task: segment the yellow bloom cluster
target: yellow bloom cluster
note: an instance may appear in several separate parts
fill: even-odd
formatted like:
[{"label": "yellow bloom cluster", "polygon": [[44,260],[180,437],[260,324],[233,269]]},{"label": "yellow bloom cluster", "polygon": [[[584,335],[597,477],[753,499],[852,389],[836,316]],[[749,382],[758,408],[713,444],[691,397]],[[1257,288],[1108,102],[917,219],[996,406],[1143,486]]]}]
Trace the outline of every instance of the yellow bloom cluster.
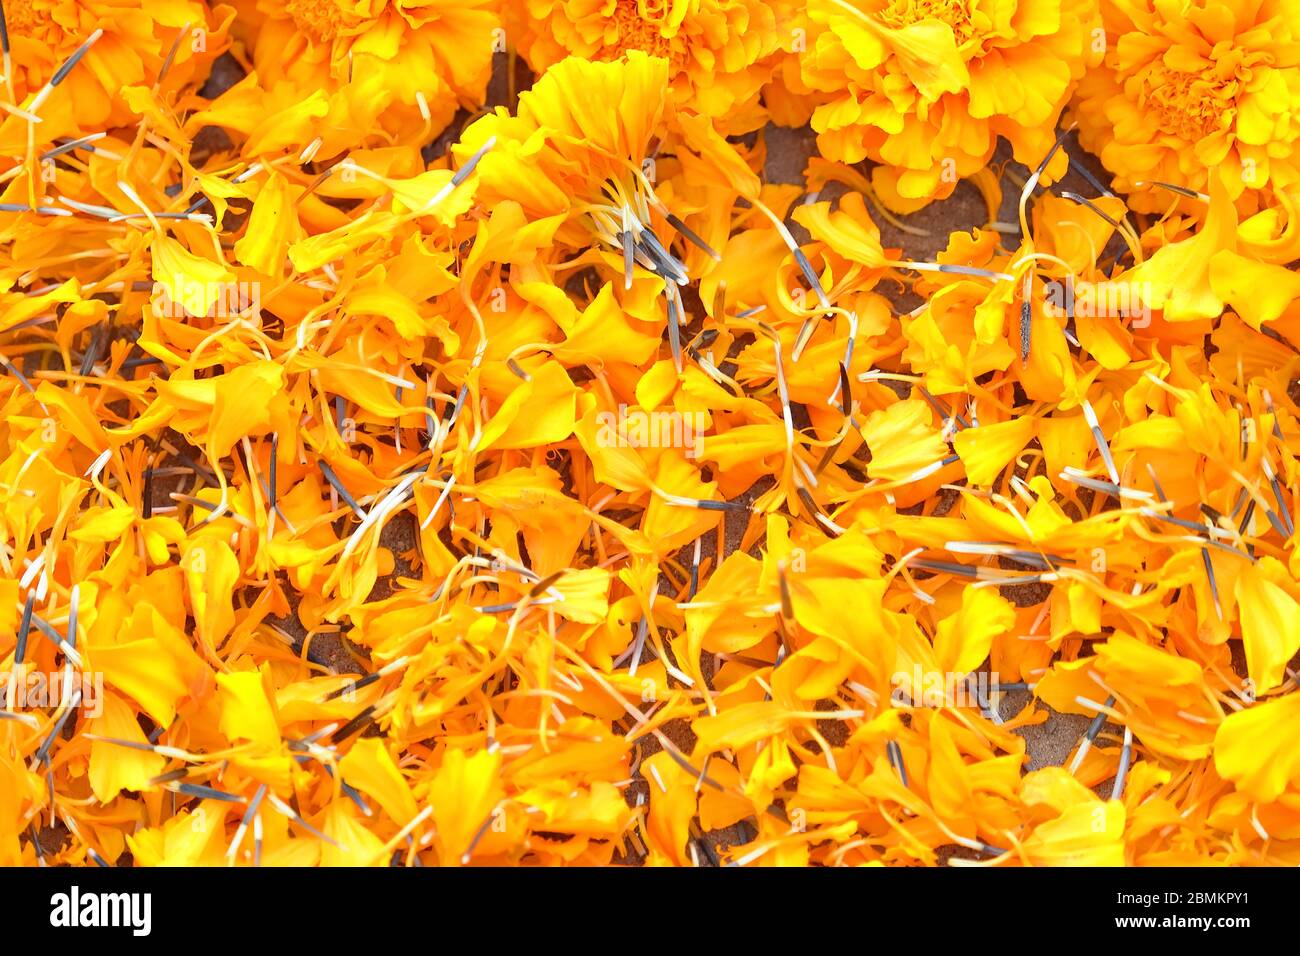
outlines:
[{"label": "yellow bloom cluster", "polygon": [[801,71],[805,84],[824,95],[811,119],[825,157],[854,164],[868,157],[881,165],[872,175],[878,189],[892,207],[906,211],[931,198],[950,194],[959,178],[971,176],[990,161],[999,136],[1009,140],[1016,159],[1032,166],[1051,147],[1056,122],[1089,58],[1097,13],[1094,0],[876,0],[856,6],[844,0],[812,0],[807,16],[819,27]]},{"label": "yellow bloom cluster", "polygon": [[[1300,716],[1300,557],[1294,524],[1300,479],[1300,183],[1296,171],[1300,50],[1284,0],[817,0],[804,5],[743,0],[158,0],[31,0],[0,11],[0,865],[1131,865],[1300,863],[1300,760],[1289,738]],[[911,256],[883,237],[921,231],[896,217],[951,194],[964,179],[984,197],[990,217]],[[800,186],[766,176],[783,125],[809,122],[817,138]],[[1066,760],[1046,765],[1026,745],[1045,728],[1070,734]],[[1105,186],[1070,139],[1070,124],[1115,178]],[[1001,137],[1015,161],[989,167]]]},{"label": "yellow bloom cluster", "polygon": [[1169,203],[1141,186],[1162,182],[1199,192],[1208,192],[1211,179],[1220,179],[1230,196],[1250,212],[1259,207],[1261,193],[1277,195],[1300,187],[1300,38],[1296,8],[1285,0],[1233,3],[1214,0],[1135,2],[1131,0],[1103,0],[1101,6],[1105,31],[1103,68],[1093,71],[1080,83],[1075,108],[1082,143],[1116,174],[1115,187],[1134,192],[1132,208],[1157,212]]},{"label": "yellow bloom cluster", "polygon": [[522,0],[502,6],[512,38],[532,68],[541,73],[571,54],[595,61],[615,60],[634,50],[665,59],[669,66],[671,86],[679,101],[731,131],[746,132],[762,126],[765,115],[758,96],[784,52],[794,47],[797,37],[793,5],[787,0],[621,0]]}]

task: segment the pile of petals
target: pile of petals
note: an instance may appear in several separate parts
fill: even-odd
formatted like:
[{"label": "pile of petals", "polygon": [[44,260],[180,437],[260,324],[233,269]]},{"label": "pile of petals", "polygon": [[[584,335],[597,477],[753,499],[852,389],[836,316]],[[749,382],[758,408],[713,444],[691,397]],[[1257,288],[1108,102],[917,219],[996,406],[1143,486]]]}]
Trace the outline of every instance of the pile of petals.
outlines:
[{"label": "pile of petals", "polygon": [[[419,0],[172,0],[142,4],[35,0],[5,3],[0,109],[0,865],[1135,865],[1300,863],[1300,560],[1295,527],[1300,479],[1300,174],[1300,35],[1288,0]],[[935,237],[936,255],[913,256],[881,239],[919,231],[900,219],[965,185],[988,205],[985,224]],[[798,185],[764,176],[779,128],[807,125],[817,147]],[[1066,756],[1045,761],[1029,744],[1047,734]]]}]

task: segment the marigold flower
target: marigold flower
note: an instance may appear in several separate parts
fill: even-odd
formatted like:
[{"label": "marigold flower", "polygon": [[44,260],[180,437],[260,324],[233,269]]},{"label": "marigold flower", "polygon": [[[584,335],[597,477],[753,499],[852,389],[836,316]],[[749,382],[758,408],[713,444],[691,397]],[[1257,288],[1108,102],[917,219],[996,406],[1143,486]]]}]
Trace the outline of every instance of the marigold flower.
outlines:
[{"label": "marigold flower", "polygon": [[[227,30],[236,13],[231,6],[186,0],[172,0],[143,7],[103,0],[31,0],[10,4],[3,10],[8,35],[4,55],[6,91],[15,106],[41,101],[44,124],[59,128],[41,131],[50,136],[98,132],[133,121],[123,90],[161,86],[171,93],[201,81],[227,44]],[[61,79],[54,91],[41,92],[85,43],[84,63]]]},{"label": "marigold flower", "polygon": [[1115,174],[1114,187],[1132,195],[1134,209],[1151,212],[1165,208],[1178,198],[1150,187],[1151,183],[1164,183],[1207,194],[1212,181],[1219,181],[1246,213],[1275,202],[1269,197],[1294,186],[1300,178],[1300,129],[1296,128],[1295,111],[1300,101],[1300,58],[1295,21],[1286,4],[1275,0],[1242,3],[1217,0],[1131,2],[1101,1],[1106,50],[1102,63],[1081,79],[1070,114],[1078,124],[1081,145],[1097,154],[1105,166]]},{"label": "marigold flower", "polygon": [[[862,4],[838,0],[816,0],[807,11],[817,31],[800,57],[803,81],[824,98],[811,117],[825,158],[854,164],[868,158],[880,165],[873,172],[873,183],[890,207],[908,211],[932,199],[949,196],[959,179],[970,176],[989,161],[999,136],[1009,139],[1016,158],[1032,167],[1048,151],[1057,119],[1091,56],[1088,43],[1097,8],[1088,0],[1012,0],[978,5],[961,0],[871,0]],[[1066,164],[1060,156],[1049,172],[1058,176]]]},{"label": "marigold flower", "polygon": [[759,90],[769,77],[773,59],[793,43],[792,11],[784,4],[759,3],[754,0],[695,0],[682,4],[657,3],[646,0],[609,0],[600,4],[586,0],[531,0],[506,9],[510,34],[534,70],[542,74],[570,54],[592,61],[615,60],[634,50],[665,59],[669,65],[668,78],[679,106],[717,119],[735,132],[746,132],[764,121],[758,103]]},{"label": "marigold flower", "polygon": [[[497,0],[373,3],[356,0],[240,0],[239,33],[246,38],[259,85],[269,93],[285,83],[301,97],[295,112],[301,113],[320,103],[329,118],[312,126],[310,135],[298,139],[301,150],[318,134],[326,140],[321,156],[335,156],[341,149],[369,141],[379,127],[402,137],[416,131],[429,139],[445,127],[457,109],[483,103],[494,51],[505,50]],[[265,111],[252,102],[245,107],[255,115],[265,116]],[[352,142],[338,142],[340,127],[347,130]]]}]

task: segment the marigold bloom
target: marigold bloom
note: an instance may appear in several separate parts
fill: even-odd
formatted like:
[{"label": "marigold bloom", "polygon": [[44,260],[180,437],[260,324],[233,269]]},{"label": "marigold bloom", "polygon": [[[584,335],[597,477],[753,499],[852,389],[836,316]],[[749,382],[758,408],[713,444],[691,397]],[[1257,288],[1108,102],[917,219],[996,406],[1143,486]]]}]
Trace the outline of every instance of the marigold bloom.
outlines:
[{"label": "marigold bloom", "polygon": [[679,106],[714,117],[739,133],[762,124],[757,102],[759,91],[770,75],[773,56],[792,44],[791,12],[786,5],[746,0],[690,0],[684,4],[640,0],[531,0],[506,7],[510,35],[535,71],[542,73],[570,54],[594,61],[615,60],[634,49],[669,61],[669,81]]},{"label": "marigold bloom", "polygon": [[[232,6],[185,0],[173,0],[144,6],[112,0],[33,0],[4,7],[9,49],[5,56],[7,93],[12,93],[16,107],[33,101],[61,67],[88,40],[83,63],[42,100],[46,135],[99,132],[134,121],[123,90],[132,87],[152,87],[160,81],[169,93],[201,81],[227,44],[226,31],[235,15]],[[6,116],[7,124],[18,118]]]},{"label": "marigold bloom", "polygon": [[1300,106],[1300,41],[1293,9],[1283,0],[1193,0],[1101,0],[1107,54],[1099,67],[1091,69],[1080,83],[1070,115],[1078,122],[1081,145],[1094,152],[1115,176],[1115,188],[1131,193],[1135,210],[1156,211],[1171,205],[1169,194],[1141,188],[1139,184],[1161,182],[1207,194],[1212,180],[1221,181],[1234,201],[1242,199],[1244,212],[1272,203],[1268,196],[1300,182],[1300,130],[1295,115]]},{"label": "marigold bloom", "polygon": [[[803,81],[824,98],[811,117],[824,157],[853,164],[868,158],[882,165],[872,172],[875,185],[890,206],[906,210],[950,193],[959,179],[972,175],[991,158],[999,136],[1009,139],[1016,158],[1032,167],[1050,148],[1057,119],[1090,58],[1089,29],[1097,15],[1093,0],[1000,0],[981,4],[960,0],[814,0],[807,13],[817,29],[801,59]],[[1065,168],[1062,156],[1051,171],[1057,174]]]},{"label": "marigold bloom", "polygon": [[[561,241],[581,248],[590,246],[592,236],[605,236],[606,243],[620,249],[622,232],[632,228],[638,237],[652,215],[665,218],[673,206],[659,199],[659,190],[670,196],[689,187],[689,178],[661,174],[653,153],[671,143],[698,156],[678,157],[679,163],[694,158],[690,171],[725,190],[757,192],[758,180],[739,153],[705,121],[676,111],[665,90],[670,68],[668,60],[632,51],[624,59],[607,63],[571,57],[551,68],[532,89],[522,94],[516,116],[501,108],[470,126],[455,151],[465,158],[488,143],[493,144],[480,169],[481,187],[485,201],[518,203],[530,219]],[[730,204],[714,203],[712,209],[696,202],[698,221],[685,210],[680,218],[696,223],[705,243],[716,239],[728,224]],[[665,173],[680,168],[664,160]],[[623,209],[633,221],[624,223]]]},{"label": "marigold bloom", "polygon": [[445,0],[376,4],[359,0],[240,0],[240,29],[248,42],[253,67],[266,90],[287,82],[303,96],[320,92],[329,106],[329,118],[310,134],[328,137],[331,130],[345,124],[357,145],[373,136],[376,126],[397,134],[419,130],[430,138],[445,127],[457,109],[483,103],[494,52],[505,50],[496,0]]}]

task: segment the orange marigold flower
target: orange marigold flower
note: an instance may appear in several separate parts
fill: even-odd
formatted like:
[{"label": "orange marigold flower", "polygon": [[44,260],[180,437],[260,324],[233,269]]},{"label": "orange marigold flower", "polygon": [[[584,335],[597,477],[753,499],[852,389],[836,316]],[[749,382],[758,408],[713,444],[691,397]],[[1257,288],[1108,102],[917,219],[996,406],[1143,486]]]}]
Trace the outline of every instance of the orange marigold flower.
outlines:
[{"label": "orange marigold flower", "polygon": [[[906,211],[951,193],[958,179],[975,173],[991,158],[999,136],[1009,139],[1016,158],[1032,167],[1049,150],[1055,134],[1054,125],[1084,67],[1088,54],[1089,25],[1096,17],[1092,0],[1001,0],[979,4],[966,0],[817,0],[809,6],[809,17],[820,32],[810,39],[802,61],[802,80],[825,97],[811,119],[824,157],[853,164],[868,158],[884,166],[874,172],[875,185],[891,206]],[[1065,159],[1058,156],[1052,174],[1064,171]]]},{"label": "orange marigold flower", "polygon": [[[564,244],[587,249],[597,238],[604,247],[616,250],[630,289],[634,262],[654,274],[678,279],[699,272],[691,267],[713,257],[730,226],[730,209],[736,193],[757,194],[758,180],[743,156],[703,118],[676,111],[664,94],[670,67],[666,59],[633,51],[622,60],[599,64],[571,56],[551,69],[520,100],[516,117],[501,108],[470,126],[454,151],[466,158],[493,143],[480,168],[480,199],[495,204],[494,218],[520,207],[546,245]],[[645,232],[662,219],[665,237],[679,232],[684,238],[682,262],[654,236]],[[510,232],[510,242],[520,242],[528,232]],[[641,249],[642,237],[652,248]]]},{"label": "orange marigold flower", "polygon": [[[177,89],[196,79],[200,82],[226,44],[226,29],[235,14],[231,6],[186,0],[165,0],[145,5],[119,0],[30,0],[11,2],[2,9],[8,37],[4,58],[5,90],[15,105],[38,103],[46,126],[42,132],[51,136],[79,130],[94,131],[135,121],[123,91],[130,87],[155,85],[163,78],[169,89]],[[56,81],[57,71],[85,45],[81,66]],[[57,89],[42,93],[47,84]]]},{"label": "orange marigold flower", "polygon": [[[1162,182],[1208,194],[1212,170],[1223,180],[1233,201],[1245,197],[1244,212],[1260,206],[1258,190],[1276,191],[1300,182],[1300,126],[1295,115],[1300,103],[1300,34],[1295,25],[1295,8],[1284,0],[1104,0],[1102,10],[1107,50],[1101,68],[1092,70],[1080,83],[1071,112],[1079,124],[1081,145],[1097,154],[1115,175],[1114,186],[1131,191],[1145,182]],[[1139,192],[1131,204],[1140,211],[1155,211],[1171,204],[1168,194]]]},{"label": "orange marigold flower", "polygon": [[760,88],[771,74],[773,55],[790,45],[790,10],[785,2],[773,4],[756,0],[692,0],[670,3],[665,0],[529,0],[511,7],[509,34],[535,71],[545,71],[570,54],[596,61],[613,60],[634,49],[669,61],[670,82],[680,105],[724,121],[739,132],[755,128],[764,122],[758,102]]},{"label": "orange marigold flower", "polygon": [[241,19],[255,70],[267,88],[287,80],[306,94],[322,89],[331,100],[330,122],[321,124],[328,130],[343,121],[358,131],[379,126],[391,132],[423,128],[427,135],[442,130],[460,105],[471,109],[484,101],[494,51],[504,49],[496,0],[436,0],[429,2],[376,3],[371,0],[241,0]]}]

